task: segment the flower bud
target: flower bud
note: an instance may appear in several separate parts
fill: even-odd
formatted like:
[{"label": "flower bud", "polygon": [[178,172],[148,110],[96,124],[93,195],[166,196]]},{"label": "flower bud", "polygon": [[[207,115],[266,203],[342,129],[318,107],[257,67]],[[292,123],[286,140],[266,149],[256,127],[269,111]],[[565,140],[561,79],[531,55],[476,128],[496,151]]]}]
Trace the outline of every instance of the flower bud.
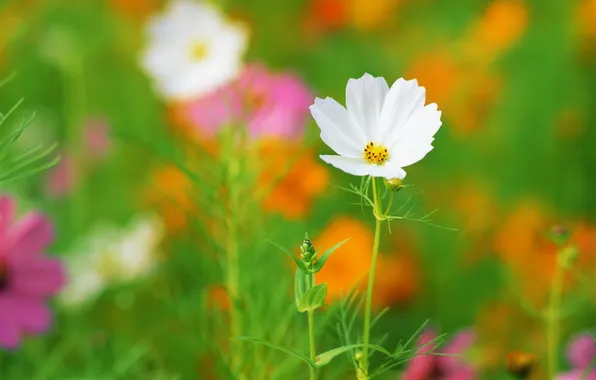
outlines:
[{"label": "flower bud", "polygon": [[536,360],[536,356],[530,353],[519,351],[511,352],[507,355],[505,365],[508,373],[518,379],[524,380],[529,378],[535,365]]},{"label": "flower bud", "polygon": [[570,233],[569,229],[565,226],[561,224],[556,225],[552,226],[549,232],[550,239],[558,245],[560,246],[564,245],[568,242],[570,237]]},{"label": "flower bud", "polygon": [[316,258],[316,252],[312,243],[308,237],[308,235],[306,235],[304,240],[303,241],[300,246],[301,256],[303,260],[310,263],[311,262]]},{"label": "flower bud", "polygon": [[391,191],[392,191],[396,192],[400,190],[404,187],[403,182],[401,179],[397,178],[392,178],[394,179],[384,179],[385,186]]}]

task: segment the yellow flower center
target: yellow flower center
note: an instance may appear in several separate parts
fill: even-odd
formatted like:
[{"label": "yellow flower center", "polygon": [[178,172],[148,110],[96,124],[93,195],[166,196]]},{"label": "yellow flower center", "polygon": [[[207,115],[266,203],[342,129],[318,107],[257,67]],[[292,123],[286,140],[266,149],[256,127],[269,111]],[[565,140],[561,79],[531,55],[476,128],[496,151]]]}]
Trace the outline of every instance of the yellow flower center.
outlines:
[{"label": "yellow flower center", "polygon": [[207,55],[209,51],[207,45],[203,42],[200,41],[193,44],[190,49],[190,55],[192,60],[196,61],[200,61],[204,59]]},{"label": "yellow flower center", "polygon": [[385,163],[388,160],[389,156],[388,150],[385,146],[381,144],[377,144],[371,141],[366,146],[364,150],[364,159],[369,163],[380,165]]}]

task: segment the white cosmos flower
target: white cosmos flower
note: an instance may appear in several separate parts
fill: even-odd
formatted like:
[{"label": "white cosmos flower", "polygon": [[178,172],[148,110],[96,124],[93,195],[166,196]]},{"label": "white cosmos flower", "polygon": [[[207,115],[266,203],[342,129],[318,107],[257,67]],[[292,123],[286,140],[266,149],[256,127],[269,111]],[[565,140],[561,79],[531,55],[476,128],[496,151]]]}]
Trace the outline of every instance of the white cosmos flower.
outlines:
[{"label": "white cosmos flower", "polygon": [[346,90],[347,109],[331,98],[321,99],[317,98],[310,108],[312,114],[321,131],[321,139],[339,155],[321,155],[324,161],[352,175],[403,179],[407,175],[403,168],[421,160],[432,148],[433,137],[441,125],[441,113],[434,103],[425,106],[425,89],[414,80],[408,81],[400,78],[389,88],[384,78],[376,78],[366,73],[360,79],[349,79]]},{"label": "white cosmos flower", "polygon": [[175,100],[182,100],[200,96],[212,91],[234,79],[240,71],[247,42],[247,36],[243,29],[230,23],[218,9],[205,2],[196,2],[188,0],[174,0],[164,13],[150,20],[147,29],[149,40],[149,45],[143,56],[142,65],[155,79],[158,90],[167,98]]},{"label": "white cosmos flower", "polygon": [[59,297],[62,304],[67,307],[75,307],[96,298],[107,287],[114,284],[130,282],[151,272],[157,262],[157,249],[165,234],[165,229],[161,220],[152,215],[138,215],[124,230],[112,225],[99,225],[84,239],[77,243],[67,261],[69,272],[69,283]]}]

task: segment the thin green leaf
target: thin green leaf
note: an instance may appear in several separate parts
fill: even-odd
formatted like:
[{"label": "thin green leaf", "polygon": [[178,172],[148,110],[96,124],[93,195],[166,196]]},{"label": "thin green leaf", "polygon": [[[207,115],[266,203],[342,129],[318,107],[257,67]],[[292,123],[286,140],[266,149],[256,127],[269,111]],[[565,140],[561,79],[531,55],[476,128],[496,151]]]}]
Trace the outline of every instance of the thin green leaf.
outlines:
[{"label": "thin green leaf", "polygon": [[322,269],[325,263],[332,253],[348,241],[351,238],[348,238],[330,248],[326,250],[320,258],[316,260],[313,267],[314,271],[314,273],[316,273]]},{"label": "thin green leaf", "polygon": [[[332,360],[336,357],[348,351],[350,351],[356,348],[364,347],[364,344],[354,344],[347,346],[339,347],[325,352],[317,356],[317,365],[319,368],[324,366],[328,364]],[[368,348],[372,350],[378,351],[388,356],[393,356],[389,351],[382,347],[377,345],[370,345],[369,343]]]},{"label": "thin green leaf", "polygon": [[317,368],[317,365],[310,359],[306,356],[296,351],[279,346],[261,339],[252,337],[243,336],[241,337],[231,338],[233,339],[263,345],[287,354],[291,356],[295,357],[303,361],[313,368]]}]

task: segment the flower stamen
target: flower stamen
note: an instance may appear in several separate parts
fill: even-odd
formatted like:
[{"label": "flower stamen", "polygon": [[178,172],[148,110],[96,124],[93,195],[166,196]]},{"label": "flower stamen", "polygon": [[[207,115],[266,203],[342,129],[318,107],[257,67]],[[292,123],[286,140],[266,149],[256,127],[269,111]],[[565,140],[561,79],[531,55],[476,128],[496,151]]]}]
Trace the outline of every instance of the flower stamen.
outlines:
[{"label": "flower stamen", "polygon": [[190,51],[190,55],[192,60],[195,61],[201,61],[208,55],[209,51],[209,50],[207,46],[204,42],[198,41],[191,46]]},{"label": "flower stamen", "polygon": [[366,146],[364,150],[364,157],[365,161],[372,164],[381,165],[387,161],[389,157],[388,149],[384,145],[380,144],[376,144],[371,141]]}]

